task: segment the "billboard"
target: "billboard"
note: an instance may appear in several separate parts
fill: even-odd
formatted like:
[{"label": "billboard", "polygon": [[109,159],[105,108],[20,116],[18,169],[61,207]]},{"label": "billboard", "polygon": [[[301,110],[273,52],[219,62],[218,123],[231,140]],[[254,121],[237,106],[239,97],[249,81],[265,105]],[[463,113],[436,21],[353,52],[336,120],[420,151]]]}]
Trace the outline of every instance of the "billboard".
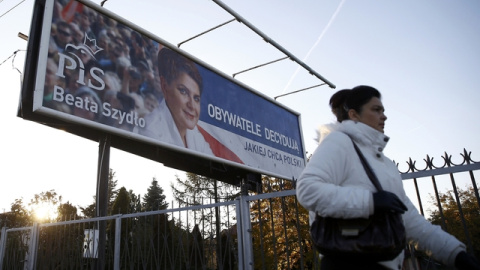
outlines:
[{"label": "billboard", "polygon": [[[253,172],[288,179],[297,178],[305,165],[305,154],[299,114],[211,67],[149,32],[88,1],[66,0],[36,1],[28,52],[19,116],[59,128],[90,139],[97,139],[100,133],[111,134],[117,141],[113,146],[130,152],[157,160],[169,166],[204,175],[214,167],[216,171],[235,168],[243,172]],[[196,162],[201,164],[190,164],[188,160]]]}]

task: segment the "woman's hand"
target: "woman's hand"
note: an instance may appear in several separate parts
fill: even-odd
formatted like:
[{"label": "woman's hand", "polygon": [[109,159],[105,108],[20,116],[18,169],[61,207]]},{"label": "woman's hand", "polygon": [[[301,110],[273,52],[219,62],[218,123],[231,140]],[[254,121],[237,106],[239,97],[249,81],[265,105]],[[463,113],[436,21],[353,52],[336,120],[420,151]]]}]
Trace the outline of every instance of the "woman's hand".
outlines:
[{"label": "woman's hand", "polygon": [[398,196],[393,193],[386,191],[380,191],[373,194],[374,204],[374,211],[375,213],[384,212],[393,212],[402,214],[406,211],[408,210],[408,209],[398,197]]}]

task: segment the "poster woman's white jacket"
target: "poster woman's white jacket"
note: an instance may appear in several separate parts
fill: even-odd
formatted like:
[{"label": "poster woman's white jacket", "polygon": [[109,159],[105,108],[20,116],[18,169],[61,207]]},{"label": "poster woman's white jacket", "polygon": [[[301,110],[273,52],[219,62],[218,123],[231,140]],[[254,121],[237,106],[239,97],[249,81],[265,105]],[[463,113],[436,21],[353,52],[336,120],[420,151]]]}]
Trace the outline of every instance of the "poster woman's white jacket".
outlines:
[{"label": "poster woman's white jacket", "polygon": [[[184,144],[180,134],[176,126],[172,115],[166,104],[165,99],[163,99],[159,106],[144,118],[148,126],[142,129],[138,129],[134,131],[140,134],[157,140],[162,142],[171,144],[180,147],[184,147]],[[214,155],[209,145],[201,134],[196,126],[191,130],[187,130],[186,135],[186,141],[189,149],[210,155]]]},{"label": "poster woman's white jacket", "polygon": [[[446,233],[438,226],[433,225],[420,214],[405,193],[400,175],[394,163],[383,154],[383,150],[390,139],[382,133],[364,124],[347,120],[340,123],[323,126],[320,131],[319,145],[312,156],[297,182],[297,197],[302,206],[310,211],[310,224],[314,219],[316,212],[320,215],[341,218],[366,218],[374,213],[373,194],[376,190],[366,174],[351,141],[350,136],[356,142],[372,168],[384,190],[395,193],[404,203],[408,208],[403,217],[407,235],[407,241],[418,248],[432,254],[437,259],[448,265],[453,265],[456,254],[465,249],[464,245],[454,237]],[[401,269],[404,256],[403,251],[395,260],[380,263],[390,269]]]}]

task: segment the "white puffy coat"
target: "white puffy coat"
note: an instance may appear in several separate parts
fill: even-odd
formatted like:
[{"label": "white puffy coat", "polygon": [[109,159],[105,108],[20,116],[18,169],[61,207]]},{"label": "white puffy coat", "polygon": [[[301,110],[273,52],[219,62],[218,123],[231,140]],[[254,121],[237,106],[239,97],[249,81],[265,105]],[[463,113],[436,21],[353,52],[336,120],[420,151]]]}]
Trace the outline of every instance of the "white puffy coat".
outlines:
[{"label": "white puffy coat", "polygon": [[[384,190],[395,193],[404,203],[408,207],[408,211],[403,214],[403,218],[409,243],[415,244],[417,248],[432,254],[437,259],[448,265],[453,265],[455,257],[460,251],[465,250],[465,245],[439,227],[428,222],[417,210],[405,193],[400,175],[394,163],[382,153],[389,139],[386,135],[362,123],[347,120],[340,123],[323,126],[320,131],[320,143],[297,182],[297,197],[300,204],[310,211],[310,224],[314,220],[316,212],[320,215],[341,218],[366,218],[374,213],[373,194],[376,190],[365,172],[351,141],[350,136],[354,140],[372,168]],[[380,263],[390,269],[401,269],[404,257],[403,251],[395,260]]]},{"label": "white puffy coat", "polygon": [[[180,147],[185,147],[181,136],[177,128],[172,115],[164,99],[163,99],[159,106],[145,117],[147,125],[145,128],[138,128],[133,131],[157,140],[161,142],[171,144]],[[196,126],[191,130],[187,129],[186,136],[186,141],[189,149],[210,155],[214,155],[209,145],[205,140],[205,139]]]}]

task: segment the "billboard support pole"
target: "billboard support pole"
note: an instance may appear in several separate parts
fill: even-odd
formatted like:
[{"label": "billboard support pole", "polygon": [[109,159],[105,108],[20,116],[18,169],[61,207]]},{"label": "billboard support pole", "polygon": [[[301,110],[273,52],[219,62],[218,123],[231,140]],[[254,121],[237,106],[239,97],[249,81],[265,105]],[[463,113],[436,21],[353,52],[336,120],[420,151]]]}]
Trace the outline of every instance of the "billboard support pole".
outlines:
[{"label": "billboard support pole", "polygon": [[[107,216],[108,200],[108,188],[109,168],[110,148],[111,140],[110,135],[106,134],[100,139],[99,145],[98,168],[97,180],[96,203],[96,217],[102,217]],[[105,263],[105,253],[106,231],[106,220],[98,221],[98,230],[99,234],[98,241],[98,246],[97,250],[98,254],[97,259],[97,269],[104,269]]]}]

